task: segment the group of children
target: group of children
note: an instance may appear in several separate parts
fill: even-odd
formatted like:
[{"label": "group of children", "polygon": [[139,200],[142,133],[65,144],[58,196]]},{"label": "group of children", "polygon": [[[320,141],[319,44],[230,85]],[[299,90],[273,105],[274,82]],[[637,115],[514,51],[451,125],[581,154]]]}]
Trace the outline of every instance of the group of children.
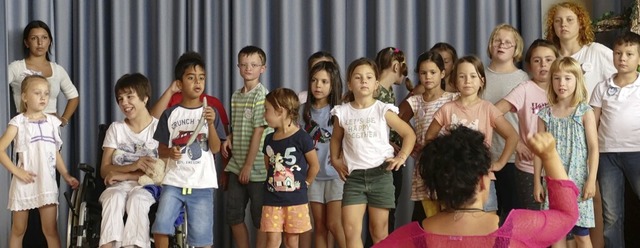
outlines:
[{"label": "group of children", "polygon": [[[206,77],[204,62],[197,53],[185,53],[177,62],[174,82],[149,114],[146,107],[150,97],[149,81],[141,74],[125,75],[116,83],[115,96],[125,120],[111,125],[104,142],[101,175],[108,187],[100,199],[104,209],[101,245],[105,247],[133,245],[149,247],[149,219],[134,217],[148,214],[148,206],[155,202],[135,181],[161,159],[166,161],[167,168],[152,229],[156,247],[168,247],[168,235],[174,235],[174,222],[184,206],[188,217],[188,243],[194,247],[213,246],[213,191],[221,185],[225,190],[225,222],[231,226],[236,247],[252,247],[245,221],[245,209],[250,200],[251,223],[259,230],[255,247],[280,247],[283,235],[286,247],[296,247],[311,229],[315,234],[315,247],[363,247],[362,221],[366,212],[369,216],[369,233],[373,244],[382,241],[393,228],[393,209],[397,206],[402,177],[393,175],[403,168],[409,157],[417,158],[424,146],[454,125],[463,125],[483,133],[487,145],[493,148],[491,173],[513,166],[513,191],[513,208],[540,209],[540,203],[546,201],[540,162],[526,146],[527,136],[545,130],[556,137],[558,151],[570,178],[580,189],[580,218],[572,231],[579,246],[590,247],[588,229],[594,226],[593,198],[596,192],[596,175],[605,181],[618,176],[603,168],[638,162],[638,157],[620,157],[619,149],[636,154],[640,145],[636,134],[640,94],[637,68],[640,63],[640,35],[629,33],[621,37],[614,45],[614,65],[618,71],[611,79],[598,84],[589,100],[582,66],[571,57],[561,57],[552,42],[535,40],[526,53],[524,61],[530,76],[515,66],[522,56],[523,42],[516,29],[508,25],[499,25],[492,33],[487,47],[491,61],[486,68],[477,56],[465,56],[458,59],[454,47],[442,42],[418,57],[415,69],[419,83],[414,89],[407,77],[407,64],[402,51],[392,47],[382,49],[375,60],[360,57],[348,65],[344,86],[337,61],[327,52],[319,52],[309,58],[307,95],[284,88],[269,91],[259,80],[266,67],[266,54],[259,47],[249,46],[239,51],[237,64],[244,86],[234,92],[231,100],[230,133],[225,125],[226,113],[217,99],[203,101]],[[20,244],[26,221],[25,209],[39,208],[44,220],[55,220],[57,197],[54,176],[54,166],[74,189],[79,182],[67,173],[59,153],[61,143],[55,118],[43,113],[48,97],[47,81],[39,76],[29,76],[22,82],[22,113],[12,119],[0,142],[3,151],[13,140],[19,159],[16,166],[5,153],[0,153],[0,161],[14,175],[10,191],[9,208],[14,212],[10,244]],[[430,195],[416,168],[412,173],[411,201],[415,201],[413,220],[419,220],[441,211],[436,195]],[[492,180],[489,197],[482,209],[488,212],[497,211],[500,199]],[[406,83],[411,93],[396,107],[392,84]],[[219,151],[227,161],[224,175],[216,175],[216,167],[222,164],[213,157]],[[44,225],[50,247],[57,241],[49,238],[56,227]],[[124,224],[122,216],[125,209],[131,219],[145,223]],[[135,228],[143,228],[136,241],[126,240]],[[168,98],[179,92],[180,100],[167,108]],[[621,185],[603,187],[603,194],[613,194]],[[638,169],[624,168],[625,174]]]}]

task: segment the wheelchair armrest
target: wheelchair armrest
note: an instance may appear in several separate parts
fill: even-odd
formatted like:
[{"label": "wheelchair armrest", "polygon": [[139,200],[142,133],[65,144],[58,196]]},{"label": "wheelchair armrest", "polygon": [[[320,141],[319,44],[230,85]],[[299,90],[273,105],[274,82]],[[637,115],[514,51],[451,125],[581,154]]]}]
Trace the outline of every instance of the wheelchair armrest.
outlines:
[{"label": "wheelchair armrest", "polygon": [[91,166],[87,164],[83,163],[80,163],[78,168],[86,173],[91,174],[96,170]]}]

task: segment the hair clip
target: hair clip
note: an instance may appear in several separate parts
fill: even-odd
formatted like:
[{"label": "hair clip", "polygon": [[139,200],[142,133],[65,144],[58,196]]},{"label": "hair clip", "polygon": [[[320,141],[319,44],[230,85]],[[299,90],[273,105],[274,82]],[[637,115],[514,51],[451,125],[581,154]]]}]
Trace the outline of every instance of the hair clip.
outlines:
[{"label": "hair clip", "polygon": [[397,48],[394,48],[393,52],[395,53],[399,53],[401,51]]}]

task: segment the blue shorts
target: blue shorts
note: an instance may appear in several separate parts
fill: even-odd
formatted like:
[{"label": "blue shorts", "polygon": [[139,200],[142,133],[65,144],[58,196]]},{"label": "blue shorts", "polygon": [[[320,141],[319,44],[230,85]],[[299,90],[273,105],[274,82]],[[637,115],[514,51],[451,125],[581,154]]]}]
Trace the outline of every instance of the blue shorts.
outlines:
[{"label": "blue shorts", "polygon": [[487,212],[493,211],[497,211],[498,209],[498,203],[495,186],[495,181],[493,180],[492,179],[490,183],[490,187],[489,196],[487,202],[484,203],[483,210]]},{"label": "blue shorts", "polygon": [[315,202],[323,204],[326,204],[332,201],[342,201],[344,182],[339,178],[335,179],[327,180],[315,180],[308,188],[308,196],[309,202]]},{"label": "blue shorts", "polygon": [[589,234],[589,229],[584,227],[576,226],[574,226],[570,232],[571,233],[575,236],[588,236]]},{"label": "blue shorts", "polygon": [[152,227],[152,233],[156,234],[175,235],[175,229],[174,223],[182,207],[186,206],[187,225],[188,235],[187,239],[190,246],[199,247],[213,245],[213,197],[214,193],[213,188],[196,189],[192,189],[191,194],[183,195],[182,188],[167,185],[163,185],[163,189],[160,198],[155,221]]}]

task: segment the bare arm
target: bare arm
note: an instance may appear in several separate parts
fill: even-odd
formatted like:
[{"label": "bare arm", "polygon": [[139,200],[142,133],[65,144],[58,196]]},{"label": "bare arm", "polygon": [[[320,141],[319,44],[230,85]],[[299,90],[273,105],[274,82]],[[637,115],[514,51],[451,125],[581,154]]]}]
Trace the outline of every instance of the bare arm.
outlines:
[{"label": "bare arm", "polygon": [[63,113],[60,117],[59,119],[60,119],[63,125],[61,126],[66,126],[78,107],[80,100],[79,96],[75,98],[69,99],[68,100]]},{"label": "bare arm", "polygon": [[9,172],[21,180],[27,183],[31,183],[35,181],[36,174],[32,172],[23,170],[22,168],[16,166],[11,160],[5,151],[12,141],[16,136],[18,131],[17,127],[12,125],[8,125],[6,130],[2,137],[0,137],[0,150],[1,148],[0,157],[0,161]]},{"label": "bare arm", "polygon": [[[141,157],[136,161],[132,163],[120,166],[114,165],[112,162],[112,156],[116,149],[108,147],[104,147],[103,150],[103,154],[101,162],[100,173],[101,178],[107,178],[108,175],[113,173],[126,174],[131,174],[139,176],[143,174],[146,169],[152,167],[155,162],[155,158],[150,157],[146,156],[145,157]],[[131,180],[137,180],[137,176],[136,178]],[[141,171],[143,173],[137,173]]]},{"label": "bare arm", "polygon": [[247,184],[250,180],[250,175],[253,168],[254,162],[258,152],[260,145],[261,137],[266,127],[257,127],[253,129],[253,131],[244,164],[240,172],[239,179],[239,183]]},{"label": "bare arm", "polygon": [[495,121],[495,129],[501,137],[505,138],[505,146],[500,157],[499,158],[492,167],[492,171],[498,171],[502,169],[507,163],[509,158],[514,151],[518,142],[518,134],[508,121],[503,116],[499,116]]},{"label": "bare arm", "polygon": [[170,85],[164,92],[152,107],[150,111],[150,114],[156,118],[159,119],[161,115],[166,108],[169,103],[171,98],[175,93],[180,92],[180,90],[177,86],[177,80],[174,80]]},{"label": "bare arm", "polygon": [[594,119],[595,119],[596,127],[597,128],[599,128],[601,112],[601,108],[597,107],[593,107]]},{"label": "bare arm", "polygon": [[258,128],[254,128],[251,138],[249,146],[249,150],[246,156],[245,160],[245,164],[244,166],[252,167],[254,163],[254,160],[258,152],[260,144],[261,139],[265,129],[265,127],[256,127]]},{"label": "bare arm", "polygon": [[390,164],[388,168],[389,170],[393,169],[398,170],[405,162],[407,158],[412,152],[415,144],[416,138],[415,132],[413,130],[410,125],[403,120],[396,114],[388,110],[385,114],[385,118],[389,126],[399,134],[402,138],[402,147],[395,158],[387,159],[387,162]]},{"label": "bare arm", "polygon": [[66,182],[72,189],[76,189],[77,188],[79,184],[78,180],[69,174],[59,151],[57,151],[56,158],[56,168],[60,174]]},{"label": "bare arm", "polygon": [[180,159],[181,158],[181,154],[180,147],[178,146],[174,146],[170,148],[168,148],[167,144],[166,144],[160,142],[158,148],[158,154],[159,158],[163,159],[170,158],[174,160]]},{"label": "bare arm", "polygon": [[442,128],[442,126],[438,121],[434,119],[429,126],[425,135],[425,146],[433,140],[438,136],[438,134]]},{"label": "bare arm", "polygon": [[410,105],[407,100],[403,100],[405,101],[402,101],[399,107],[399,112],[398,116],[404,121],[407,123],[413,118],[414,114],[412,109]]},{"label": "bare arm", "polygon": [[342,141],[344,137],[344,129],[340,126],[339,121],[337,117],[335,117],[333,123],[333,130],[332,135],[330,141],[330,160],[332,165],[336,170],[340,176],[343,181],[346,181],[346,177],[348,174],[348,168],[344,160],[341,155],[342,155]]},{"label": "bare arm", "polygon": [[[542,162],[540,158],[541,157],[535,156],[534,159],[534,179],[533,177],[534,183],[534,199],[538,202],[543,202],[545,195],[544,197],[544,192],[542,188],[541,178],[542,168]],[[546,132],[546,128],[545,123],[541,120],[543,119],[538,118],[538,123],[537,127],[538,127],[537,133],[542,133]]]},{"label": "bare arm", "polygon": [[310,184],[314,181],[319,171],[319,162],[317,154],[315,149],[312,149],[312,150],[306,153],[305,154],[305,158],[308,164],[308,170],[307,175],[305,181]]},{"label": "bare arm", "polygon": [[511,111],[513,109],[513,105],[507,101],[503,99],[501,99],[494,105],[504,114]]},{"label": "bare arm", "polygon": [[[215,119],[217,118],[216,113],[212,107],[208,106],[204,111],[204,115],[206,120],[207,120],[208,130],[208,144],[210,148],[210,151],[214,154],[219,152],[221,147],[221,142],[216,130],[215,123]],[[219,123],[222,124],[222,122]]]},{"label": "bare arm", "polygon": [[587,111],[583,117],[583,124],[585,128],[585,132],[587,144],[588,158],[587,162],[588,166],[588,177],[585,183],[582,196],[583,201],[596,195],[595,194],[596,186],[595,186],[598,168],[599,158],[599,150],[598,143],[597,130],[595,116],[595,111]]}]

